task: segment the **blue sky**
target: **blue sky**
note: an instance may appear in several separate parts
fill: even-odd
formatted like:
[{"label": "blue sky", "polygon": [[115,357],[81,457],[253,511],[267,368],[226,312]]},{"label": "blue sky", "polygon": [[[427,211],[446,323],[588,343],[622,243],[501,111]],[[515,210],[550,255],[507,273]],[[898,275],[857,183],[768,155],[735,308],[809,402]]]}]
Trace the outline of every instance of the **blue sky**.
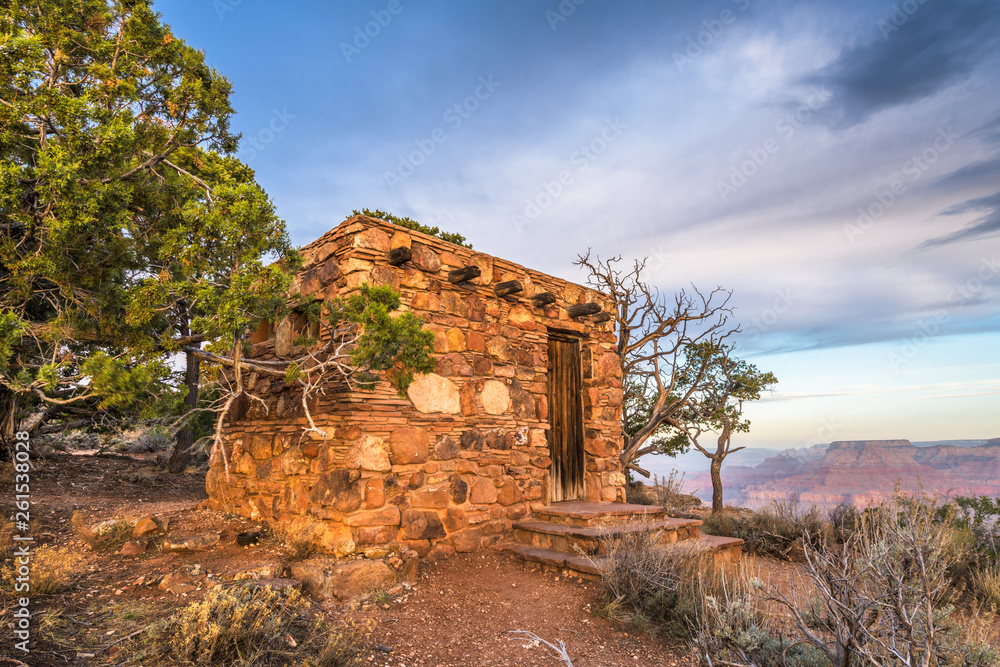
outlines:
[{"label": "blue sky", "polygon": [[155,5],[179,37],[205,52],[208,62],[232,80],[242,156],[275,201],[295,243],[307,244],[359,207],[380,208],[465,235],[476,248],[571,280],[585,279],[571,262],[589,247],[603,256],[649,257],[648,278],[668,293],[689,285],[730,288],[744,332],[738,343],[744,357],[779,376],[777,391],[749,410],[754,428],[741,444],[789,448],[840,439],[908,438],[914,440],[1000,437],[1000,6],[992,0],[907,0],[903,2],[602,2],[598,0],[445,2],[402,0],[342,3],[174,0]]}]

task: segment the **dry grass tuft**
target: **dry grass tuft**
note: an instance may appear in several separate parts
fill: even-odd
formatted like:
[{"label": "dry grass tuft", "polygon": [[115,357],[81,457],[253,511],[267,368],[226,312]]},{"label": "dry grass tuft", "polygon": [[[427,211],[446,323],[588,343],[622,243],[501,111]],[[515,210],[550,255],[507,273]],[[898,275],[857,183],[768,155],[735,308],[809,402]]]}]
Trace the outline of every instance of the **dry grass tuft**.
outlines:
[{"label": "dry grass tuft", "polygon": [[317,532],[315,526],[310,524],[287,525],[278,523],[273,530],[273,535],[284,547],[288,559],[293,562],[305,560],[318,553],[317,538]]},{"label": "dry grass tuft", "polygon": [[204,600],[184,607],[168,620],[153,627],[144,638],[144,658],[175,661],[198,665],[253,665],[259,667],[293,664],[309,667],[347,667],[360,664],[361,646],[371,629],[349,625],[339,628],[332,628],[314,612],[311,604],[296,591],[281,593],[266,588],[238,587],[229,589],[216,588],[208,592]]},{"label": "dry grass tuft", "polygon": [[90,526],[90,517],[86,512],[76,511],[71,518],[71,522],[77,535],[93,550],[100,551],[119,550],[126,541],[131,538],[134,522],[124,518],[120,518]]},{"label": "dry grass tuft", "polygon": [[996,612],[1000,612],[1000,564],[996,564],[973,570],[971,576],[973,587],[977,595],[988,605],[993,608]]}]

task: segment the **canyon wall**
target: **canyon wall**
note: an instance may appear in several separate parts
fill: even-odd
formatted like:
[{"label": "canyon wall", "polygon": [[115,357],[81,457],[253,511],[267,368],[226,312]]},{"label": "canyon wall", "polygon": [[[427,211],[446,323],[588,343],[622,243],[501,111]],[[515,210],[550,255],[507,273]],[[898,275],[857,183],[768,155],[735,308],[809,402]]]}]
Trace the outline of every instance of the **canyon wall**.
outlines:
[{"label": "canyon wall", "polygon": [[[931,493],[953,496],[1000,496],[1000,437],[977,447],[961,447],[945,445],[918,447],[905,440],[841,441],[828,444],[822,458],[811,460],[806,457],[780,454],[766,459],[755,467],[723,465],[723,486],[725,503],[758,509],[796,494],[802,507],[816,506],[822,510],[828,510],[843,502],[866,506],[891,496],[897,487],[903,492],[912,493],[922,489]],[[711,482],[706,473],[688,479],[700,488],[699,497],[711,493]]]}]

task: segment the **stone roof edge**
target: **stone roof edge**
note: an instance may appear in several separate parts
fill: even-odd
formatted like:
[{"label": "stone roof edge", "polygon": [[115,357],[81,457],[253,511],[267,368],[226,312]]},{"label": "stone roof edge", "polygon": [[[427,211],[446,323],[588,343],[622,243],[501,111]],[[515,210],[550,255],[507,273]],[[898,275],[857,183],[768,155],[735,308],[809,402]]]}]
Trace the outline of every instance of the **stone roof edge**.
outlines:
[{"label": "stone roof edge", "polygon": [[598,294],[605,299],[610,299],[609,295],[592,287],[529,268],[514,261],[455,244],[431,235],[394,224],[380,219],[362,215],[353,215],[310,243],[302,247],[301,251],[305,254],[308,249],[320,246],[342,236],[348,235],[347,228],[354,224],[359,223],[368,227],[379,227],[391,234],[400,231],[410,235],[412,240],[426,245],[439,252],[444,251],[460,256],[485,256],[532,274],[578,287],[585,291]]}]

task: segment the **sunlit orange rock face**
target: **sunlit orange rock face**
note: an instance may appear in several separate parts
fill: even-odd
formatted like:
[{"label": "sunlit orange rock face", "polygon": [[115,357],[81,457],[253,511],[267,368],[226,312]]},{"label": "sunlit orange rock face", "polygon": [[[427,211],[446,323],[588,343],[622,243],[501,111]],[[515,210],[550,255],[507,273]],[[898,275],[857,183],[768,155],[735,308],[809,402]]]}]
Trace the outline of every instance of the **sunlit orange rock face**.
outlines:
[{"label": "sunlit orange rock face", "polygon": [[770,457],[755,467],[722,468],[726,503],[758,509],[797,493],[801,507],[817,506],[820,510],[828,510],[843,502],[866,506],[891,496],[897,487],[906,494],[921,490],[944,496],[1000,496],[1000,439],[994,439],[979,447],[936,446],[918,447],[905,440],[845,441],[831,443],[822,459],[809,461],[782,455]]}]

